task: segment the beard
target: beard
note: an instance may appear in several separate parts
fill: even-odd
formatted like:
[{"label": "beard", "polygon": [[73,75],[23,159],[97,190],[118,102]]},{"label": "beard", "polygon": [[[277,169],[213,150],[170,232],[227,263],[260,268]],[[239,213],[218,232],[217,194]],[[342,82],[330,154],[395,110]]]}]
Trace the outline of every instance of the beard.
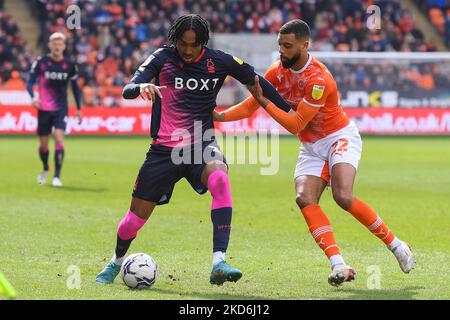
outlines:
[{"label": "beard", "polygon": [[287,69],[290,68],[296,64],[300,58],[300,53],[299,53],[295,55],[290,59],[281,60],[282,66]]}]

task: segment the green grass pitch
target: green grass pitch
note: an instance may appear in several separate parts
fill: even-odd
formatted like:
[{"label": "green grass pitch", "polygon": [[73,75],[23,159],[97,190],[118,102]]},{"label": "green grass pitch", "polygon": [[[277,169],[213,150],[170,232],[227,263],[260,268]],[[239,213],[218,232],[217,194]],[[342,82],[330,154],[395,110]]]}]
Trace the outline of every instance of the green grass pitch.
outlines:
[{"label": "green grass pitch", "polygon": [[[346,262],[358,270],[357,280],[337,289],[327,283],[329,266],[325,256],[315,244],[295,203],[292,177],[299,145],[296,138],[280,138],[280,170],[277,175],[260,176],[260,165],[232,165],[230,172],[234,206],[232,230],[227,259],[232,265],[241,269],[245,276],[238,282],[216,287],[209,284],[212,255],[212,226],[210,222],[210,195],[196,195],[184,179],[178,184],[169,205],[158,207],[131,247],[129,253],[146,252],[157,261],[160,274],[151,290],[137,291],[128,290],[119,278],[110,286],[95,284],[95,277],[113,253],[117,224],[128,209],[132,186],[149,145],[148,138],[86,138],[68,137],[65,143],[66,155],[62,173],[63,189],[55,189],[48,185],[38,186],[35,180],[41,168],[37,152],[37,137],[4,137],[0,138],[0,269],[14,286],[20,299],[450,299],[450,279],[448,268],[450,257],[450,138],[364,138],[363,155],[356,181],[355,194],[372,205],[396,235],[410,243],[417,257],[417,267],[408,276],[402,273],[393,255],[357,221],[333,202],[330,190],[325,191],[320,203],[330,219]],[[80,289],[69,289],[67,285],[74,273],[70,265],[80,269]],[[373,288],[373,269],[380,272],[379,289]],[[50,163],[53,167],[52,142]]]}]

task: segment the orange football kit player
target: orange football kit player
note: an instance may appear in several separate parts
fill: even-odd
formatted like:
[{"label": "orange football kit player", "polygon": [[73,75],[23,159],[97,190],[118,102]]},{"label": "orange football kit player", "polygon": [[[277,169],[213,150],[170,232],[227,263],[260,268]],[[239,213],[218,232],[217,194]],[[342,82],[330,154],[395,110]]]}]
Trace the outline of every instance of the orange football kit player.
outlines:
[{"label": "orange football kit player", "polygon": [[387,245],[397,259],[403,272],[408,273],[415,267],[415,258],[408,244],[398,239],[371,207],[353,194],[353,185],[362,150],[362,141],[357,127],[345,114],[340,104],[338,88],[332,75],[326,66],[313,57],[308,51],[311,30],[303,20],[292,20],[281,28],[278,36],[280,59],[267,70],[265,77],[278,91],[295,112],[288,113],[278,108],[264,96],[256,78],[255,86],[250,90],[253,95],[242,102],[222,112],[215,112],[214,117],[216,121],[235,121],[251,116],[261,106],[278,122],[291,133],[299,136],[302,143],[294,176],[296,193],[296,202],[302,213],[314,239],[329,259],[332,271],[328,279],[330,285],[339,286],[344,282],[353,280],[356,274],[355,270],[346,264],[335,241],[330,222],[319,204],[320,197],[327,185],[331,185],[334,200],[342,208],[347,211]]}]

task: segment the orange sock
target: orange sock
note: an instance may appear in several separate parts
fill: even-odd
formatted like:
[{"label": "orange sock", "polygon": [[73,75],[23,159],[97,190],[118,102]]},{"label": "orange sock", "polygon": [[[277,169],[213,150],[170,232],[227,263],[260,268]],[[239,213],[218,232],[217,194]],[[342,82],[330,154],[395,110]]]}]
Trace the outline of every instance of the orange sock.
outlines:
[{"label": "orange sock", "polygon": [[313,237],[316,242],[319,246],[329,258],[334,255],[340,255],[340,251],[338,246],[336,244],[330,223],[327,217],[319,205],[310,205],[301,209],[303,215],[309,228],[309,230]]},{"label": "orange sock", "polygon": [[366,203],[356,197],[351,207],[347,211],[353,215],[357,220],[368,228],[374,235],[380,239],[387,245],[391,244],[395,237],[395,236],[389,229],[382,220],[372,208]]}]

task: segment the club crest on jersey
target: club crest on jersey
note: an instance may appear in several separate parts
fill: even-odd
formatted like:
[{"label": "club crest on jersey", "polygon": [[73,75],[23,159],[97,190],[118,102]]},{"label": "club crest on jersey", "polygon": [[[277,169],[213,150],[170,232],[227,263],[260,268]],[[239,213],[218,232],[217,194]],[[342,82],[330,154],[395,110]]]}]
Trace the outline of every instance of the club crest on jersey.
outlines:
[{"label": "club crest on jersey", "polygon": [[325,88],[325,86],[318,85],[314,85],[313,87],[312,94],[311,94],[313,99],[316,100],[318,100],[322,98]]}]

